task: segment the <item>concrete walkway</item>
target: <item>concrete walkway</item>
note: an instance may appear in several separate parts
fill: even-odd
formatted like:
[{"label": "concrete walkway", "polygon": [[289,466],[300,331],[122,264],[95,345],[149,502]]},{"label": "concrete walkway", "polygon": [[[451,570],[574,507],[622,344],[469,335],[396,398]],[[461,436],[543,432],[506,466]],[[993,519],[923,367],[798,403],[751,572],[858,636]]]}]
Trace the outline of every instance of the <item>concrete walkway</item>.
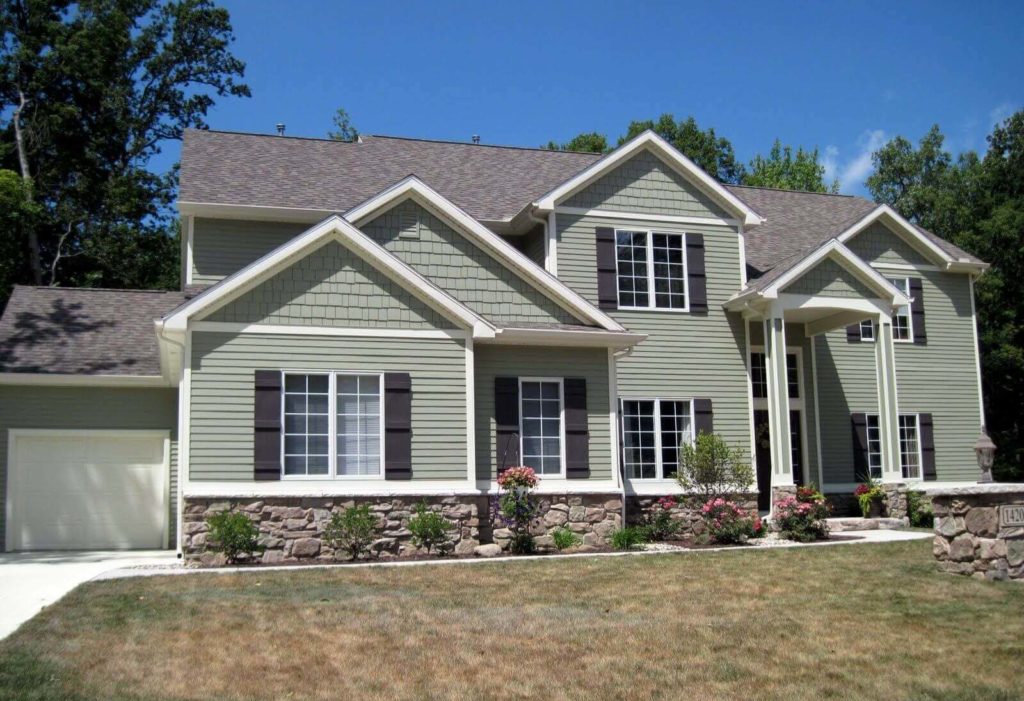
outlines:
[{"label": "concrete walkway", "polygon": [[23,623],[37,614],[43,608],[55,602],[80,584],[112,570],[139,571],[125,568],[149,566],[165,571],[177,563],[174,551],[156,551],[66,552],[8,553],[0,555],[0,639],[7,637]]}]

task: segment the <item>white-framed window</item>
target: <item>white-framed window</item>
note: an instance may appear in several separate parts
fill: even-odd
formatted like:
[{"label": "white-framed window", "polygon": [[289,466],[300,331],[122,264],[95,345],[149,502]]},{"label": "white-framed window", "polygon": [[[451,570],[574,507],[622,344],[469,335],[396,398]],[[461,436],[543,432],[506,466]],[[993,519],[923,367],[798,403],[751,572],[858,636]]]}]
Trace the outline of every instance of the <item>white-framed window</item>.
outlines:
[{"label": "white-framed window", "polygon": [[562,378],[520,378],[519,384],[520,398],[520,428],[522,464],[533,468],[538,475],[559,476],[564,474],[564,390]]},{"label": "white-framed window", "polygon": [[879,418],[877,414],[867,414],[866,419],[867,458],[869,472],[871,479],[880,479],[882,476],[882,460]]},{"label": "white-framed window", "polygon": [[860,340],[863,342],[873,342],[875,339],[875,326],[873,320],[868,319],[860,322]]},{"label": "white-framed window", "polygon": [[618,308],[623,309],[652,309],[682,311],[688,311],[685,234],[637,230],[616,230],[616,252]]},{"label": "white-framed window", "polygon": [[[766,353],[758,351],[751,353],[751,376],[753,399],[767,399],[767,378]],[[787,384],[788,398],[793,399],[800,399],[799,367],[796,353],[787,353],[786,358]]]},{"label": "white-framed window", "polygon": [[[922,465],[921,446],[919,436],[919,418],[917,414],[898,414],[898,422],[900,457],[902,476],[906,479],[921,479]],[[881,444],[878,414],[867,414],[866,419],[867,425],[868,463],[870,475],[873,479],[880,479],[882,475],[881,454]]]},{"label": "white-framed window", "polygon": [[657,399],[622,399],[621,405],[624,469],[627,477],[631,479],[669,479],[676,474],[679,462],[679,450],[682,445],[693,442],[693,408],[691,399]]},{"label": "white-framed window", "polygon": [[282,414],[282,477],[289,479],[378,478],[383,475],[383,373],[317,372],[287,372],[283,372]]},{"label": "white-framed window", "polygon": [[[893,339],[896,342],[913,342],[913,332],[911,320],[911,310],[910,305],[903,305],[898,308],[892,317]],[[889,278],[889,281],[909,298],[910,296],[910,278],[902,277],[900,278]]]}]

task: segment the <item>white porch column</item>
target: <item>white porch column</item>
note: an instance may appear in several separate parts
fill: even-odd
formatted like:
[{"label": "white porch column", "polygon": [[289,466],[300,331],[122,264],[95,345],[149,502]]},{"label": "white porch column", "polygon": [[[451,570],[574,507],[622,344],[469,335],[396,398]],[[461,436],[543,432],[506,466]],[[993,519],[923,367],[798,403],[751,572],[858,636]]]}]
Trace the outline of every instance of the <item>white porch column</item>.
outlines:
[{"label": "white porch column", "polygon": [[882,477],[883,482],[891,483],[903,481],[900,456],[898,420],[898,407],[896,383],[892,324],[890,315],[880,314],[878,318],[878,337],[875,344],[879,412],[879,427],[881,447]]},{"label": "white porch column", "polygon": [[770,432],[770,447],[772,470],[771,487],[793,486],[791,438],[787,371],[786,362],[786,344],[784,319],[780,316],[769,316],[764,321],[764,339],[766,362],[767,386],[767,398]]}]

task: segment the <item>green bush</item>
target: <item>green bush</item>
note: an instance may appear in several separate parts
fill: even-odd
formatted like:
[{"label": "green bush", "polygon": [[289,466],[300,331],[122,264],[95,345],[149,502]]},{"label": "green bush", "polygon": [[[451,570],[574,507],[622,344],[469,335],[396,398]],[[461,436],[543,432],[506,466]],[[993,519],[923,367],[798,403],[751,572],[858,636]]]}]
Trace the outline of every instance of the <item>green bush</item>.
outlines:
[{"label": "green bush", "polygon": [[908,516],[911,527],[933,528],[934,524],[934,514],[932,510],[931,505],[923,493],[911,490],[907,492]]},{"label": "green bush", "polygon": [[534,537],[528,533],[513,533],[509,543],[509,551],[514,554],[521,555],[526,555],[536,553],[536,543]]},{"label": "green bush", "polygon": [[646,533],[642,527],[631,526],[619,529],[613,532],[611,536],[611,543],[614,549],[619,550],[630,550],[642,544],[648,542]]},{"label": "green bush", "polygon": [[646,542],[654,542],[668,540],[675,536],[680,529],[681,523],[672,517],[672,511],[679,503],[673,495],[659,498],[652,509],[645,517],[642,527]]},{"label": "green bush", "polygon": [[225,511],[214,515],[207,519],[209,530],[207,542],[213,550],[223,553],[229,563],[238,562],[242,556],[249,556],[257,552],[262,552],[263,548],[258,544],[259,530],[255,523],[246,515],[242,513]]},{"label": "green bush", "polygon": [[333,514],[331,519],[324,531],[323,540],[337,552],[340,551],[348,553],[350,560],[356,560],[361,556],[370,554],[370,546],[377,537],[377,519],[370,511],[368,505],[363,504],[344,509]]},{"label": "green bush", "polygon": [[576,546],[582,543],[581,538],[575,533],[568,529],[563,527],[554,530],[551,534],[556,548],[560,551]]},{"label": "green bush", "polygon": [[754,481],[754,473],[742,449],[730,446],[717,434],[701,432],[692,444],[684,442],[679,452],[679,464],[675,479],[685,491],[695,493],[704,501],[720,497],[725,497],[749,491]]},{"label": "green bush", "polygon": [[411,540],[415,546],[425,548],[428,554],[434,549],[443,554],[452,548],[452,544],[449,534],[455,526],[440,514],[431,510],[425,502],[422,502],[415,507],[415,515],[410,518],[408,528],[412,535]]}]

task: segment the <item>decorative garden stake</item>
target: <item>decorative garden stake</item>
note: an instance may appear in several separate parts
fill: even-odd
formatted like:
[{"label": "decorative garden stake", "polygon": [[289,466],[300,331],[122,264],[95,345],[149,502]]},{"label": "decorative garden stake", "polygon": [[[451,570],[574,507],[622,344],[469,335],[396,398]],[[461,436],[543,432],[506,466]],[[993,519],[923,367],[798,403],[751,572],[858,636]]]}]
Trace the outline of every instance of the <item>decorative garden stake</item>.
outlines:
[{"label": "decorative garden stake", "polygon": [[981,475],[977,483],[989,483],[993,482],[991,471],[994,461],[994,455],[996,446],[988,434],[984,425],[982,425],[980,435],[974,447]]}]

